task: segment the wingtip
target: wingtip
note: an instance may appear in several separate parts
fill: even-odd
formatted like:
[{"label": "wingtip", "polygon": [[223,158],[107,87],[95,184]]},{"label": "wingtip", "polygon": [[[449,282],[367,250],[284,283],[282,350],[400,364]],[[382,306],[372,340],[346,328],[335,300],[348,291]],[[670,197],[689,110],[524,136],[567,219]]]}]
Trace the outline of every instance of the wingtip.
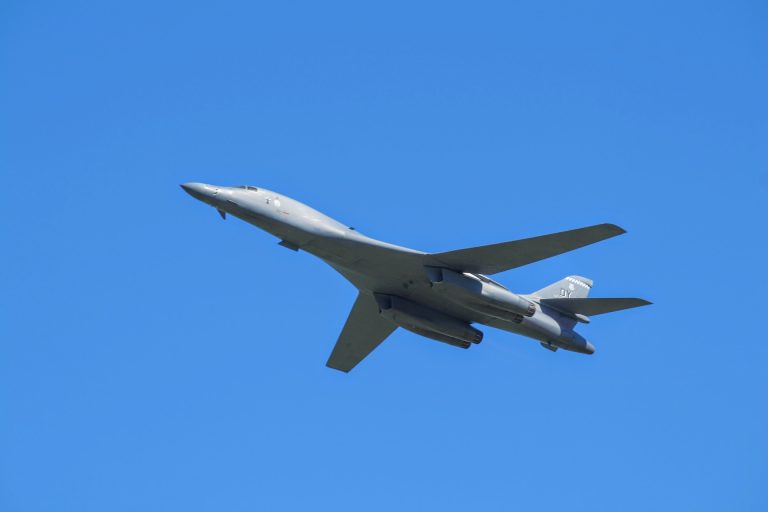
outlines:
[{"label": "wingtip", "polygon": [[627,233],[627,231],[621,227],[615,224],[611,223],[605,223],[601,225],[610,230],[612,232],[613,236],[616,236]]},{"label": "wingtip", "polygon": [[325,366],[330,369],[331,369],[347,374],[351,371],[352,368],[348,368],[336,366],[333,365],[335,364],[330,362],[327,362]]}]

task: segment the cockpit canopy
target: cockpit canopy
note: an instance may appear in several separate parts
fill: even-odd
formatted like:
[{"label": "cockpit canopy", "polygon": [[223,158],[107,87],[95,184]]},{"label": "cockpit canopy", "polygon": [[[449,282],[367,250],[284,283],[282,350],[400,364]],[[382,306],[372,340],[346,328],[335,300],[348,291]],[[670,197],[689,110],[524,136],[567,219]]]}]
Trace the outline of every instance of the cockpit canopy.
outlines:
[{"label": "cockpit canopy", "polygon": [[236,186],[235,188],[257,191],[259,190],[257,187],[248,185],[242,185],[240,186]]}]

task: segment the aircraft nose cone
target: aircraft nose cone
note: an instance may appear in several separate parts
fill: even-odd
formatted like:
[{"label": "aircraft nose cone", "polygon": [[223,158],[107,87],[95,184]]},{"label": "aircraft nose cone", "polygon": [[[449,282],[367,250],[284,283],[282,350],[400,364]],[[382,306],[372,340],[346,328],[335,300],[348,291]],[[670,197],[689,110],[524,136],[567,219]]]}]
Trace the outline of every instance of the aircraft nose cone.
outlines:
[{"label": "aircraft nose cone", "polygon": [[180,185],[182,189],[196,199],[204,201],[211,196],[211,192],[209,188],[205,184],[201,183],[192,182],[188,182]]},{"label": "aircraft nose cone", "polygon": [[201,183],[192,182],[188,182],[180,185],[183,190],[192,195],[196,193],[201,194],[204,189],[204,185]]}]

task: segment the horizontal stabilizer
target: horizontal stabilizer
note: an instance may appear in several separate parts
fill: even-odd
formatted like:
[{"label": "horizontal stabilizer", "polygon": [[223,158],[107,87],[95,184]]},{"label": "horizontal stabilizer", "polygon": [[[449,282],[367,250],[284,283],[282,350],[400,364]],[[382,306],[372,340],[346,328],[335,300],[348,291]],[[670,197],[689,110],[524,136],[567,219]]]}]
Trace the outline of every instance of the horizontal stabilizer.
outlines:
[{"label": "horizontal stabilizer", "polygon": [[601,224],[593,226],[520,240],[434,254],[430,255],[434,266],[444,266],[459,271],[486,274],[493,274],[515,268],[570,251],[625,233],[624,229],[612,224]]},{"label": "horizontal stabilizer", "polygon": [[652,304],[651,302],[637,298],[554,298],[552,299],[541,299],[539,304],[551,307],[562,312],[574,315],[578,314],[587,316],[591,316],[623,310]]}]

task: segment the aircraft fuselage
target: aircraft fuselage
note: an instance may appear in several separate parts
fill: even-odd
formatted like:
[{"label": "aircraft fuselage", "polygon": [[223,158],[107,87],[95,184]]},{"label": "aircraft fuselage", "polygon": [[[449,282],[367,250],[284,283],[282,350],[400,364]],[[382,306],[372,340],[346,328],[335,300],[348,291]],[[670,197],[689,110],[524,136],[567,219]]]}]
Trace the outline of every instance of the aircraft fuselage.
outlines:
[{"label": "aircraft fuselage", "polygon": [[536,339],[551,347],[589,354],[594,353],[594,347],[572,329],[577,320],[541,304],[533,297],[515,294],[486,276],[449,268],[427,265],[421,257],[428,257],[427,253],[375,240],[294,199],[259,187],[225,187],[196,183],[181,185],[192,196],[216,208],[222,215],[229,214],[264,230],[279,238],[281,245],[294,250],[303,250],[318,257],[335,269],[359,289],[374,293],[381,314],[401,326],[424,336],[465,347],[480,341],[471,323],[482,324]]}]

